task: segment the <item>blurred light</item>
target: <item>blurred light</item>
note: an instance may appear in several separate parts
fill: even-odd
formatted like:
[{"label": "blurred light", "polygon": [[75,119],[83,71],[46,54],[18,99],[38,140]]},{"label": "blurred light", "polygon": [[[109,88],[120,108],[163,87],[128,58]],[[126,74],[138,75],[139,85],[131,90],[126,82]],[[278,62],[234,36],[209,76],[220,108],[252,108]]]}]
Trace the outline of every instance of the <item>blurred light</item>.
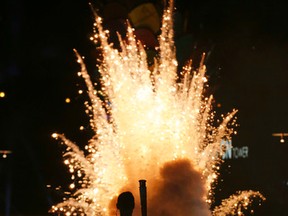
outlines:
[{"label": "blurred light", "polygon": [[0,150],[0,154],[2,154],[2,158],[7,158],[8,154],[9,154],[13,153],[9,150]]},{"label": "blurred light", "polygon": [[70,98],[66,98],[65,101],[66,103],[70,103],[71,102]]},{"label": "blurred light", "polygon": [[279,137],[280,137],[280,143],[285,143],[285,141],[286,140],[283,138],[288,136],[288,133],[273,133],[272,136]]},{"label": "blurred light", "polygon": [[282,133],[280,137],[280,143],[285,143],[285,138],[284,140],[285,134],[287,137],[287,134]]},{"label": "blurred light", "polygon": [[0,97],[3,98],[5,97],[5,92],[0,92]]},{"label": "blurred light", "polygon": [[57,138],[58,137],[57,133],[53,133],[52,136],[53,138]]}]

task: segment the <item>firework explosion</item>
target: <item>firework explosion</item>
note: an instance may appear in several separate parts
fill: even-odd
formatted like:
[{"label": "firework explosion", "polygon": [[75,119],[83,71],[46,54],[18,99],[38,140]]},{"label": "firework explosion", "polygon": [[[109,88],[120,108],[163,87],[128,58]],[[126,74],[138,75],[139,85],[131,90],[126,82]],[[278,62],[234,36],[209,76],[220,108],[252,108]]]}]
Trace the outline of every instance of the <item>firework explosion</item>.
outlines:
[{"label": "firework explosion", "polygon": [[[205,90],[208,85],[205,75],[206,69],[202,61],[198,69],[193,71],[191,61],[184,67],[179,77],[177,71],[177,63],[173,38],[173,30],[172,15],[173,3],[164,11],[158,51],[158,55],[152,67],[148,67],[145,49],[135,37],[132,29],[128,24],[126,40],[119,38],[121,48],[118,50],[108,43],[108,32],[102,28],[102,19],[96,15],[95,22],[96,31],[93,40],[101,44],[102,57],[99,69],[101,76],[101,90],[97,90],[91,81],[82,57],[75,51],[81,66],[80,76],[85,80],[90,101],[86,103],[87,111],[90,115],[90,123],[95,133],[83,150],[61,134],[52,134],[54,138],[61,140],[67,147],[64,157],[64,163],[68,166],[71,173],[73,183],[70,185],[76,192],[62,202],[52,207],[52,211],[62,213],[66,215],[99,215],[104,216],[115,215],[116,210],[116,198],[121,192],[129,190],[137,196],[139,179],[146,179],[148,188],[148,215],[182,216],[195,215],[207,216],[212,215],[227,215],[233,212],[241,216],[243,208],[247,208],[251,197],[258,197],[264,199],[260,193],[251,191],[244,191],[230,197],[212,211],[209,209],[212,203],[213,191],[212,185],[217,179],[223,151],[220,144],[222,137],[229,138],[233,132],[235,110],[223,117],[220,123],[216,126],[212,106],[212,96],[205,97]],[[140,215],[139,198],[135,195],[135,205],[134,216]]]}]

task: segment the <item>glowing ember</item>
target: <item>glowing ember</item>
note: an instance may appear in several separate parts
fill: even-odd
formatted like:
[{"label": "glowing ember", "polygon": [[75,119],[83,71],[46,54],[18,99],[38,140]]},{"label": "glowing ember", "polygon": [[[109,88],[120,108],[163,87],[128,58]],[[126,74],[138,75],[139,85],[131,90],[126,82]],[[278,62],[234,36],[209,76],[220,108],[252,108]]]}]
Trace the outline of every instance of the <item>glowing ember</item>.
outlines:
[{"label": "glowing ember", "polygon": [[[148,196],[148,215],[171,215],[176,216],[199,215],[226,215],[226,213],[236,212],[241,216],[241,209],[237,203],[244,201],[243,207],[250,203],[249,197],[257,196],[264,199],[258,192],[246,191],[232,197],[225,201],[211,212],[210,207],[213,191],[211,187],[212,183],[216,181],[223,151],[220,146],[220,142],[223,137],[229,138],[233,131],[235,110],[223,117],[222,123],[217,126],[213,126],[214,118],[211,105],[212,97],[206,98],[204,92],[207,85],[207,80],[205,76],[205,66],[201,63],[199,69],[191,72],[192,68],[191,63],[184,68],[179,78],[177,74],[177,64],[173,40],[172,19],[172,3],[169,8],[164,12],[161,31],[159,39],[159,54],[152,69],[148,67],[145,50],[135,38],[131,26],[127,30],[127,40],[121,40],[121,51],[114,49],[107,41],[107,32],[102,29],[101,18],[97,17],[95,24],[97,32],[92,39],[100,42],[103,53],[103,58],[99,70],[102,76],[102,88],[100,93],[96,91],[91,81],[82,59],[76,52],[82,70],[77,74],[82,76],[86,82],[90,101],[86,103],[88,112],[91,117],[91,125],[96,133],[85,147],[85,153],[75,144],[60,134],[53,134],[53,138],[60,139],[67,147],[64,161],[72,175],[70,188],[77,191],[62,202],[52,207],[52,211],[65,213],[65,215],[115,215],[117,195],[124,191],[129,190],[135,195],[136,208],[133,215],[140,215],[138,192],[138,180],[143,179],[147,180]],[[104,95],[106,100],[102,100],[97,95]]]}]

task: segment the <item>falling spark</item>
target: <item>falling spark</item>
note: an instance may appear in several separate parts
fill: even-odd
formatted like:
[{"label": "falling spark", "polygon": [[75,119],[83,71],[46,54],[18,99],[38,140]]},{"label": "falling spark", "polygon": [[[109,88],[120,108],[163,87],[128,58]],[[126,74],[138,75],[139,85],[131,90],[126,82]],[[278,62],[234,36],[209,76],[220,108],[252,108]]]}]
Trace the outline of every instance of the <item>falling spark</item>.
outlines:
[{"label": "falling spark", "polygon": [[[234,117],[236,109],[224,116],[219,125],[214,126],[215,114],[212,109],[212,96],[204,97],[207,86],[206,69],[202,59],[199,69],[192,71],[192,61],[183,69],[181,77],[177,75],[177,62],[175,54],[172,15],[173,4],[170,5],[164,12],[161,31],[159,38],[159,54],[152,68],[148,67],[146,53],[142,45],[135,39],[132,28],[128,25],[127,34],[127,39],[120,39],[121,51],[114,49],[112,45],[108,43],[108,33],[102,27],[102,19],[96,16],[95,23],[95,36],[91,39],[101,43],[103,58],[99,68],[101,75],[101,91],[96,91],[87,71],[82,57],[75,51],[82,70],[77,74],[85,80],[90,101],[86,103],[91,125],[95,133],[83,150],[63,135],[54,133],[52,137],[61,140],[67,149],[63,156],[64,162],[69,169],[72,181],[70,187],[74,192],[60,203],[52,207],[52,212],[62,212],[66,215],[97,215],[102,216],[115,215],[117,194],[129,189],[132,193],[137,194],[139,179],[146,179],[148,188],[148,215],[164,215],[183,216],[196,215],[210,215],[221,216],[227,214],[225,209],[241,211],[235,203],[243,199],[240,193],[228,199],[213,211],[210,210],[213,193],[212,185],[217,179],[223,151],[219,143],[223,137],[228,138],[233,134]],[[135,197],[136,206],[133,215],[139,216],[139,198]],[[262,196],[257,192],[249,191],[245,197]],[[249,203],[249,199],[245,200],[244,206]],[[80,89],[79,94],[85,93]],[[104,96],[104,100],[99,97]]]}]

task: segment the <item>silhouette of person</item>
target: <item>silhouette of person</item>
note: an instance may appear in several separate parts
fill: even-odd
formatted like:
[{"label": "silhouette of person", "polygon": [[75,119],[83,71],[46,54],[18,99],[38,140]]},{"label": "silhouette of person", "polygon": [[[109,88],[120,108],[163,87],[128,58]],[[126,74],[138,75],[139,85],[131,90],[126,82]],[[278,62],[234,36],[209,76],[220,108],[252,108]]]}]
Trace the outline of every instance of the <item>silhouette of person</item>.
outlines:
[{"label": "silhouette of person", "polygon": [[120,214],[120,216],[132,216],[133,210],[135,205],[134,198],[133,194],[131,192],[127,191],[122,193],[118,196],[118,198],[116,206],[118,210],[119,208]]}]

